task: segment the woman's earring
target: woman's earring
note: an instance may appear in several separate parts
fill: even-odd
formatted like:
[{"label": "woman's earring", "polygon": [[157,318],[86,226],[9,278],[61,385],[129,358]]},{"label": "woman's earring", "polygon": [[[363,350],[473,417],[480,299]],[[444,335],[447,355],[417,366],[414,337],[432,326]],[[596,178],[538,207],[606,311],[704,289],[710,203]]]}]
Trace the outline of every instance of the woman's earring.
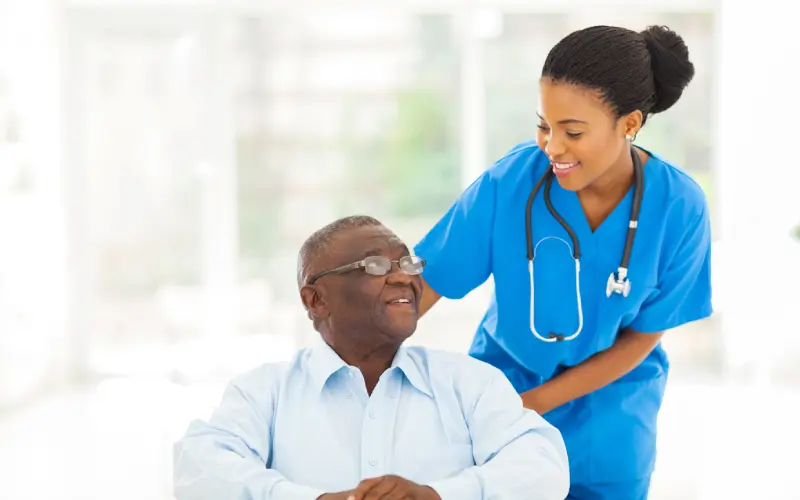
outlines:
[{"label": "woman's earring", "polygon": [[629,134],[626,134],[626,138],[629,142],[633,140],[634,138],[635,137]]}]

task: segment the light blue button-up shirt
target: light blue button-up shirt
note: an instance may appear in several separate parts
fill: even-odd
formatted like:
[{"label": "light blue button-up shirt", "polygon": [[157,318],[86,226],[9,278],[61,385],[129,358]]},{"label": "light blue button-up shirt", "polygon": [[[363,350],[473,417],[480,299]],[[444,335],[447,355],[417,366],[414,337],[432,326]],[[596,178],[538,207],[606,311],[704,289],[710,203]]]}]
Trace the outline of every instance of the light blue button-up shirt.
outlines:
[{"label": "light blue button-up shirt", "polygon": [[562,500],[569,489],[569,469],[565,446],[559,431],[534,412],[526,409],[505,376],[494,367],[464,355],[415,347],[402,347],[369,396],[360,370],[344,363],[321,339],[313,347],[300,351],[291,363],[267,364],[234,379],[208,422],[193,421],[184,437],[175,446],[174,488],[177,500],[314,500],[323,494],[354,489],[362,479],[391,474],[431,487],[445,500]]}]

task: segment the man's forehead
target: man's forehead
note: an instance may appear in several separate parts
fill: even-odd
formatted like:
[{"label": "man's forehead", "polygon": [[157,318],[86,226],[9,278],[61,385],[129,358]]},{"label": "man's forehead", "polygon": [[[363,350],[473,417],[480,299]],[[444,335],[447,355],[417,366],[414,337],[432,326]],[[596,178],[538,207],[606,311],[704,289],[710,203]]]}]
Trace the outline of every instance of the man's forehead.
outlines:
[{"label": "man's forehead", "polygon": [[347,254],[359,258],[370,252],[383,250],[390,251],[401,249],[405,250],[406,247],[402,240],[390,230],[382,226],[363,226],[345,230],[339,233],[334,240],[332,247],[333,252],[340,255]]}]

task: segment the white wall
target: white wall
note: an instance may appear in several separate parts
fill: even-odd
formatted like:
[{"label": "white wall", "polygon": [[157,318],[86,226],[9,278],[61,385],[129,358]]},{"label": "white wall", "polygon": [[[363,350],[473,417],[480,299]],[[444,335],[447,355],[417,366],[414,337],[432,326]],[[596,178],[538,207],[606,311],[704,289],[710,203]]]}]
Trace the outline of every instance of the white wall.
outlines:
[{"label": "white wall", "polygon": [[65,265],[61,179],[62,158],[60,144],[59,14],[56,0],[4,1],[0,5],[0,56],[5,74],[10,78],[9,90],[20,121],[20,143],[0,159],[0,169],[7,174],[22,164],[29,174],[30,190],[14,192],[8,189],[0,193],[0,330],[0,407],[12,404],[46,383],[49,377],[59,377],[64,371],[67,342],[65,324]]},{"label": "white wall", "polygon": [[800,353],[800,338],[795,313],[800,302],[800,244],[790,241],[789,230],[800,221],[800,171],[797,160],[797,121],[800,116],[800,101],[796,95],[800,41],[797,35],[796,18],[775,0],[765,0],[757,3],[732,1],[724,2],[720,17],[718,110],[716,131],[719,153],[716,176],[722,232],[716,276],[725,345],[731,369],[752,364],[762,373],[781,355]]}]

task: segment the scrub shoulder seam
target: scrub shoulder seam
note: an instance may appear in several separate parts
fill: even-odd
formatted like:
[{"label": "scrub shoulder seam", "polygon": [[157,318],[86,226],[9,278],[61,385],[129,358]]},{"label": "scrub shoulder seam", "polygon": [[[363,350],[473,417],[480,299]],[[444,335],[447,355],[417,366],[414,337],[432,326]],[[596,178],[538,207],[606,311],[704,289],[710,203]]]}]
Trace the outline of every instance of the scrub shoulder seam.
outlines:
[{"label": "scrub shoulder seam", "polygon": [[541,151],[536,143],[532,141],[528,141],[519,144],[510,149],[507,153],[498,159],[487,169],[486,174],[495,179],[502,177],[510,170],[514,168],[511,165],[515,164],[515,161],[520,154],[525,153],[529,153],[535,155],[537,150]]}]

